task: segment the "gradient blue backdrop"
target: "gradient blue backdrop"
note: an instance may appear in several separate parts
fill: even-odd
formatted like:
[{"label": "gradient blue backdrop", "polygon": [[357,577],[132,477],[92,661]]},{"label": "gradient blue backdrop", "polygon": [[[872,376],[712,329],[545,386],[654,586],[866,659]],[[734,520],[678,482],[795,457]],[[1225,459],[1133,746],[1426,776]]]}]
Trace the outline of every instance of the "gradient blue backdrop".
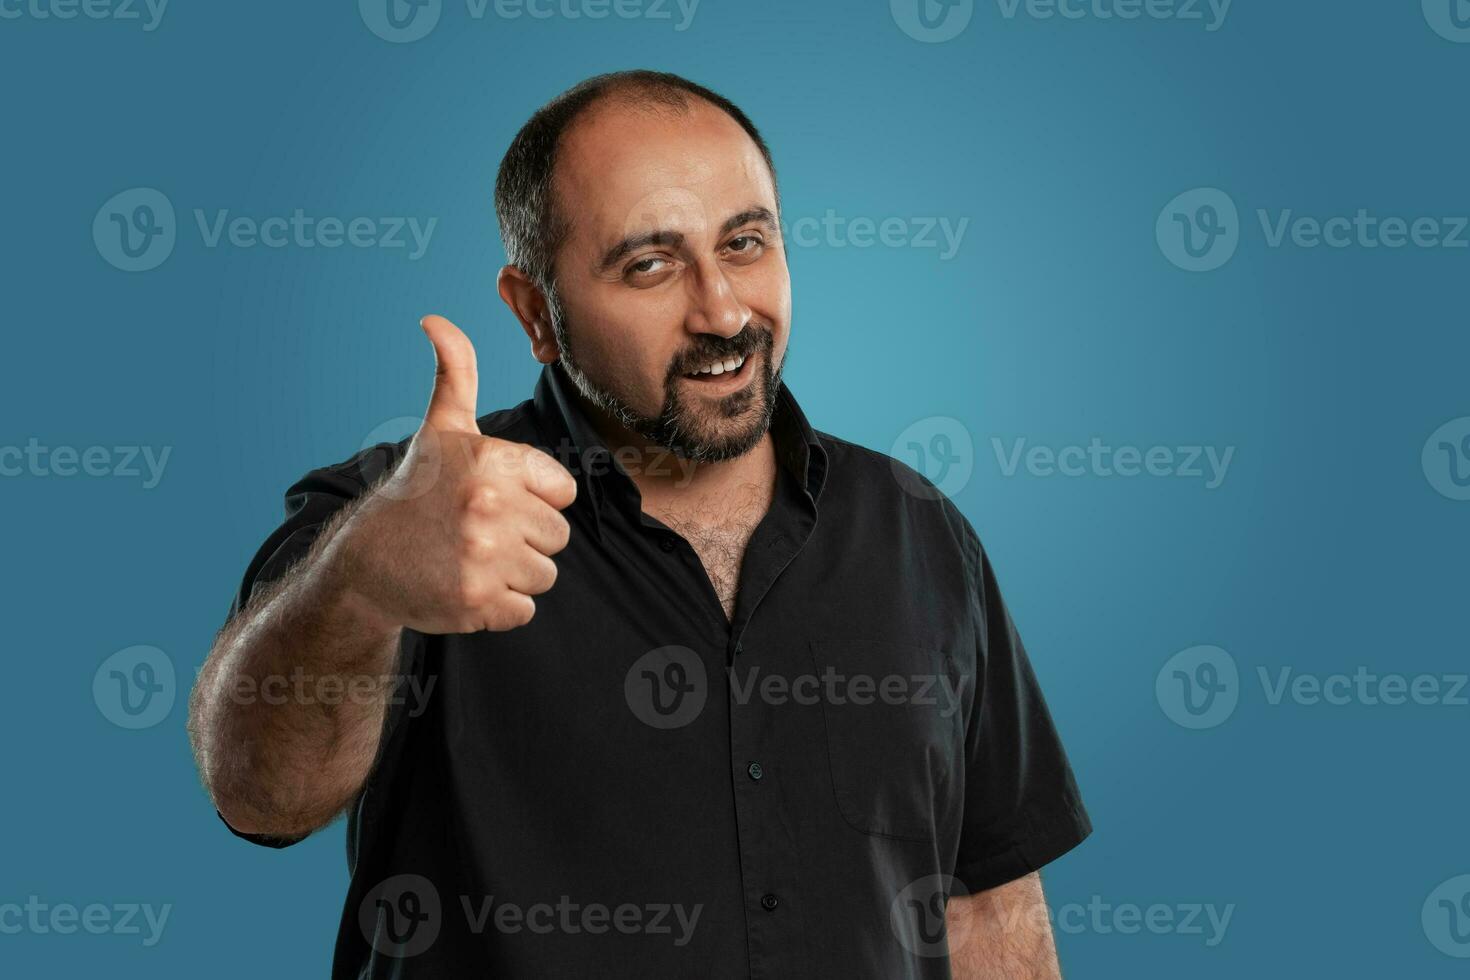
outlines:
[{"label": "gradient blue backdrop", "polygon": [[[1255,214],[1465,216],[1469,46],[1436,33],[1419,3],[1236,2],[1217,31],[1198,20],[1041,17],[984,0],[956,37],[932,44],[905,34],[887,1],[701,3],[685,31],[673,20],[472,17],[463,0],[446,0],[435,30],[412,44],[380,39],[352,3],[171,3],[153,31],[138,21],[46,18],[6,0],[0,30],[4,148],[2,445],[172,447],[161,481],[24,472],[2,478],[7,679],[0,902],[172,904],[162,941],[146,949],[137,935],[0,934],[0,971],[9,976],[323,976],[346,881],[342,823],[283,853],[256,849],[227,835],[197,784],[184,731],[186,693],[251,553],[281,517],[281,491],[307,469],[350,456],[379,425],[422,412],[433,369],[418,317],[440,311],[466,328],[479,348],[481,412],[526,398],[538,369],[493,286],[502,255],[489,194],[501,152],[531,110],[579,78],[608,69],[651,66],[688,75],[734,98],[768,135],[780,172],[786,217],[968,220],[959,251],[834,239],[791,248],[796,317],[787,378],[817,427],[888,452],[909,425],[950,416],[972,441],[971,478],[953,495],[986,541],[1068,747],[1098,832],[1045,873],[1052,907],[1233,905],[1225,937],[1098,926],[1057,930],[1069,976],[1236,977],[1262,971],[1355,977],[1464,975],[1465,962],[1437,949],[1420,909],[1439,883],[1467,872],[1464,705],[1270,704],[1256,671],[1464,673],[1468,503],[1437,492],[1420,450],[1441,423],[1468,415],[1467,249],[1269,246]],[[428,250],[205,247],[193,209],[213,214],[437,217]],[[1236,447],[1226,480],[1006,474],[992,444],[1084,445],[1095,435],[1111,445]],[[1219,187],[1240,207],[1239,251],[1217,271],[1178,269],[1155,240],[1155,218],[1177,193]],[[178,212],[175,250],[153,271],[121,272],[94,245],[92,222],[109,197],[137,186],[161,190]],[[1226,649],[1239,667],[1238,707],[1222,725],[1194,731],[1169,720],[1154,682],[1172,654],[1205,643]],[[93,695],[93,674],[112,653],[142,643],[162,649],[178,671],[173,708],[160,724],[136,731],[114,725]]]}]

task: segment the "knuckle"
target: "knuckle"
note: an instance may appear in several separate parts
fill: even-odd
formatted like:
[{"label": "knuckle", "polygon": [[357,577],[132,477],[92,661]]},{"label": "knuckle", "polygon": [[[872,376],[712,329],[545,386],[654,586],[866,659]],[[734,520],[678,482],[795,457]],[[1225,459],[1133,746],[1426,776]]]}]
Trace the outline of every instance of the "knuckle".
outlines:
[{"label": "knuckle", "polygon": [[570,542],[571,530],[569,521],[557,514],[557,520],[553,522],[551,529],[555,550],[559,552],[567,547]]},{"label": "knuckle", "polygon": [[465,576],[460,579],[456,595],[457,602],[460,608],[467,608],[472,609],[483,605],[486,598],[484,587],[476,578]]},{"label": "knuckle", "polygon": [[474,513],[489,515],[496,513],[503,503],[503,495],[500,489],[493,484],[476,482],[466,489],[464,502],[467,510]]}]

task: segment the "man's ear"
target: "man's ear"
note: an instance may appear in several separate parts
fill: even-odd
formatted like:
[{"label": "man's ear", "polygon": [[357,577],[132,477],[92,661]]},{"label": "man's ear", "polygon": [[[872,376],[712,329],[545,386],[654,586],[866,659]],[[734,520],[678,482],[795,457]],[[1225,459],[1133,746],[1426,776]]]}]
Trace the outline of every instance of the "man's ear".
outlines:
[{"label": "man's ear", "polygon": [[517,318],[530,341],[533,355],[539,363],[548,364],[558,360],[559,354],[548,304],[540,288],[518,266],[506,265],[499,270],[497,281],[498,294]]}]

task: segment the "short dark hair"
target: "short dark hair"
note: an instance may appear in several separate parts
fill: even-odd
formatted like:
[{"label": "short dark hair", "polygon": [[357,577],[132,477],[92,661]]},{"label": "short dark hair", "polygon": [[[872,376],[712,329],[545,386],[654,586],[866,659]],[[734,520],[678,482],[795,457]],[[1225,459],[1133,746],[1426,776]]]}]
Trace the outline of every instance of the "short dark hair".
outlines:
[{"label": "short dark hair", "polygon": [[725,112],[739,124],[760,150],[775,183],[775,169],[768,146],[746,114],[732,102],[707,88],[675,74],[645,70],[630,70],[597,75],[578,83],[537,110],[514,137],[500,165],[495,186],[494,202],[508,261],[522,270],[555,303],[554,258],[569,232],[570,220],[556,205],[552,180],[562,138],[573,122],[594,105],[612,97],[634,106],[683,112],[689,110],[691,98],[698,98]]}]

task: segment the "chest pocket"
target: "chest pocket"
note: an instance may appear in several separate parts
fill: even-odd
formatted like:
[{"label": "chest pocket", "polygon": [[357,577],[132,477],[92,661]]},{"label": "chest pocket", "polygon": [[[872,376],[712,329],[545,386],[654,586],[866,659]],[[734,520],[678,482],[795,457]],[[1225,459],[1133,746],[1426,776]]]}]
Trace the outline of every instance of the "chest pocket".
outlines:
[{"label": "chest pocket", "polygon": [[811,640],[810,649],[826,730],[828,754],[836,807],[849,825],[865,834],[920,841],[936,840],[936,828],[947,808],[962,801],[963,717],[961,676],[954,658],[940,650],[869,639]]}]

